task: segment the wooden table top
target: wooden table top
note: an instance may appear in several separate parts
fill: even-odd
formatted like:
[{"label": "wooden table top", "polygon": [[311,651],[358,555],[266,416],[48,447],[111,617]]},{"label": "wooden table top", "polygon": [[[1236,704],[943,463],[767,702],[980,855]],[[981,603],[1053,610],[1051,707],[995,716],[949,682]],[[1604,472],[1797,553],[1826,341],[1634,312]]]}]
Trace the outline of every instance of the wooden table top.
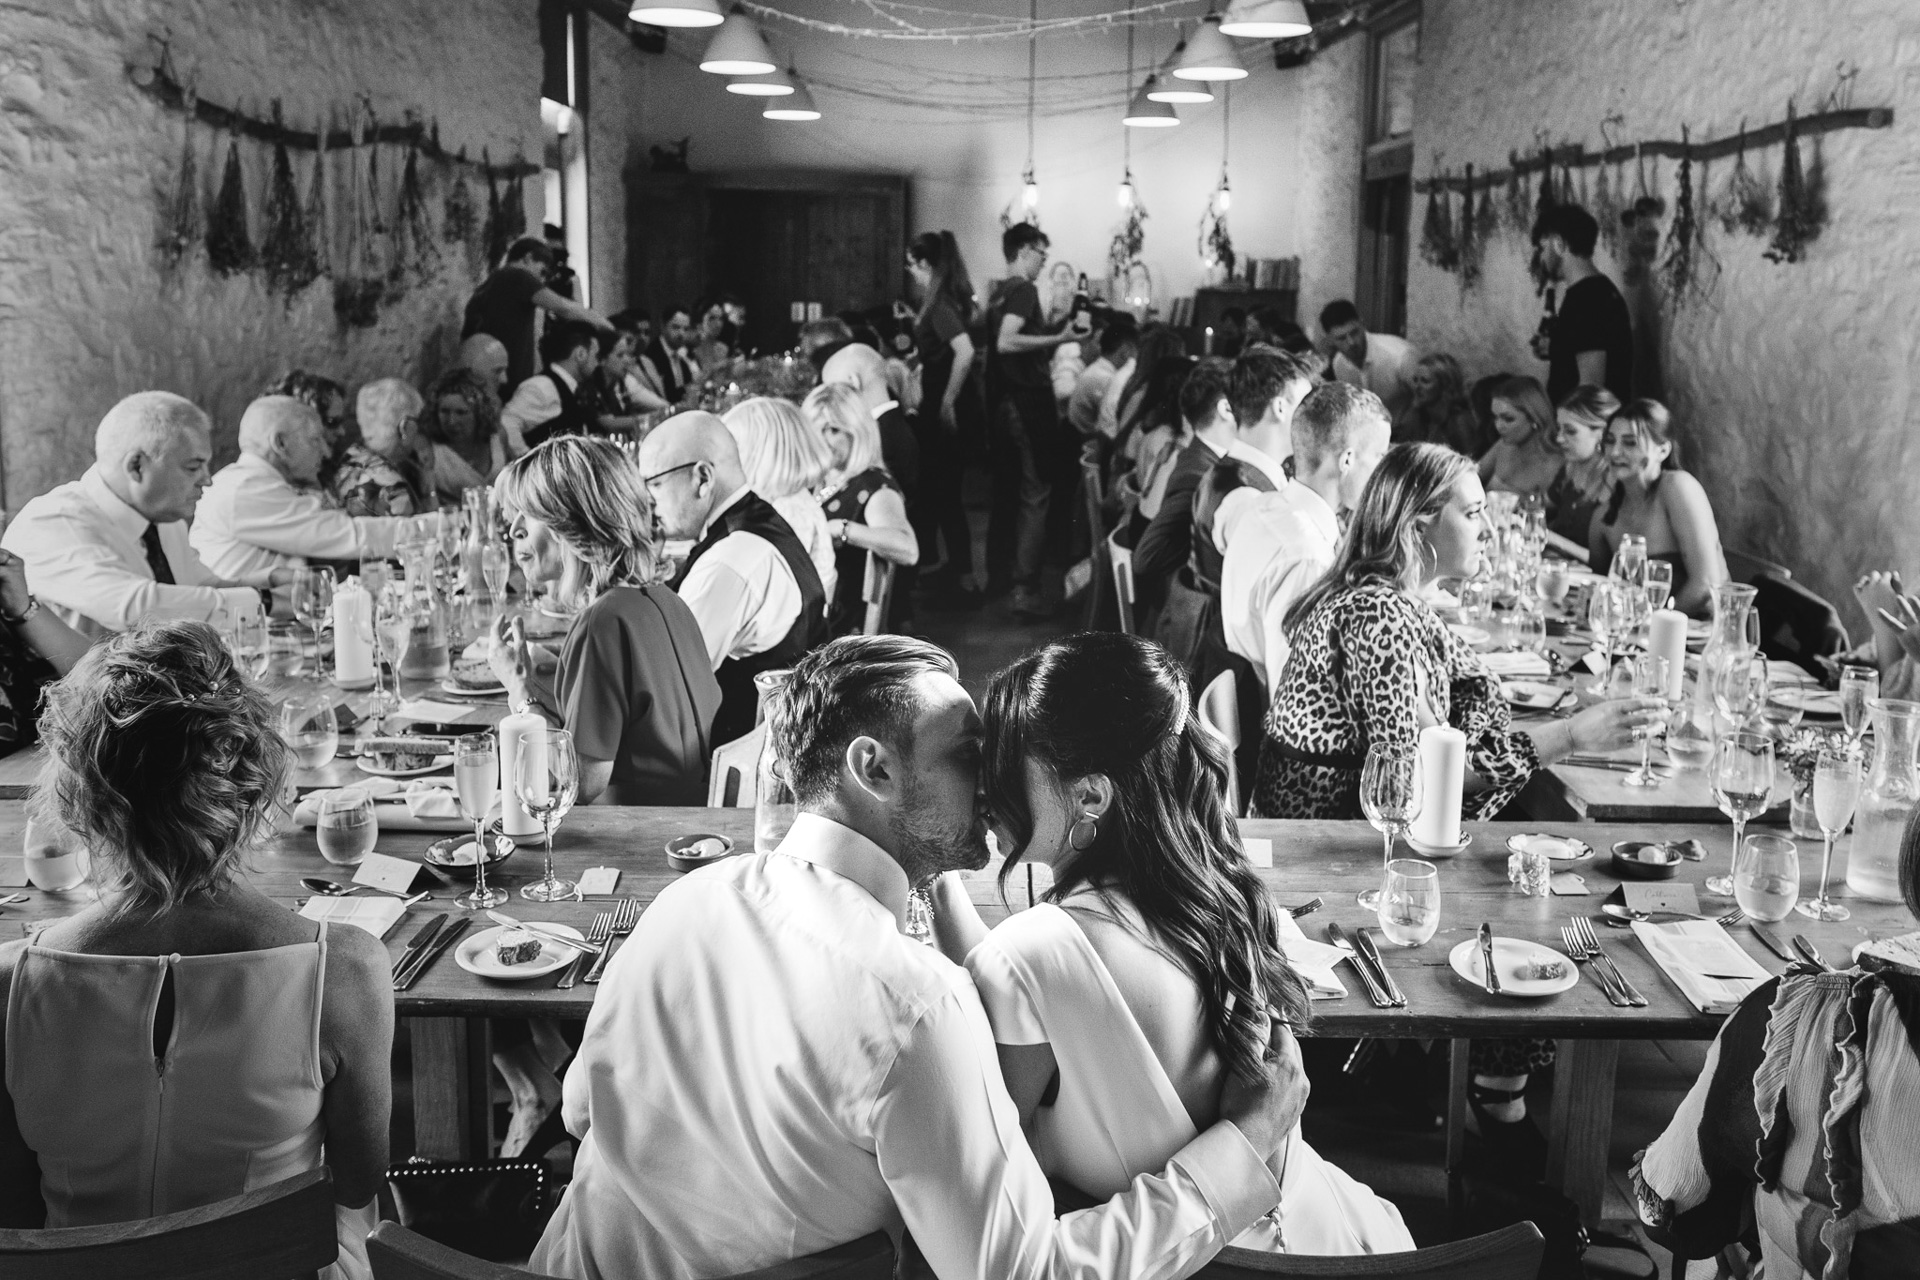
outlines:
[{"label": "wooden table top", "polygon": [[[1541,1001],[1496,998],[1454,974],[1446,959],[1451,948],[1489,920],[1497,933],[1559,946],[1558,928],[1575,913],[1593,914],[1618,881],[1604,867],[1613,840],[1698,836],[1708,848],[1707,862],[1686,864],[1681,876],[1696,883],[1724,867],[1731,832],[1722,828],[1582,826],[1578,834],[1596,847],[1600,857],[1574,866],[1596,892],[1586,897],[1531,898],[1513,891],[1507,881],[1505,839],[1528,825],[1475,824],[1470,852],[1439,865],[1444,898],[1440,930],[1429,944],[1406,950],[1379,940],[1389,968],[1410,1001],[1404,1010],[1375,1009],[1349,967],[1338,970],[1350,993],[1345,999],[1315,1002],[1318,1034],[1423,1037],[1538,1035],[1595,1038],[1710,1039],[1721,1019],[1695,1013],[1628,932],[1600,928],[1602,943],[1650,1003],[1645,1009],[1615,1008],[1585,971],[1577,988]],[[752,810],[586,807],[570,813],[556,839],[555,867],[570,880],[589,865],[620,868],[619,890],[648,904],[679,875],[668,866],[663,846],[673,836],[702,832],[728,835],[743,849],[751,848]],[[1355,904],[1354,894],[1378,882],[1381,839],[1366,823],[1247,820],[1243,833],[1272,840],[1274,868],[1260,872],[1279,903],[1292,905],[1319,895],[1326,905],[1301,923],[1318,940],[1330,919],[1350,929],[1378,924]],[[493,982],[468,974],[444,954],[411,991],[396,997],[402,1016],[498,1015],[584,1018],[596,988],[554,989],[552,976],[521,983]],[[1855,943],[1914,930],[1915,923],[1902,906],[1854,900],[1842,889],[1854,918],[1829,925],[1795,915],[1772,929],[1784,939],[1803,932],[1834,963],[1844,964]],[[289,902],[305,895],[300,876],[347,878],[320,858],[312,831],[301,830],[273,839],[252,861],[252,881],[271,896]],[[529,921],[556,921],[584,929],[609,900],[534,905],[515,894],[507,910]],[[26,923],[71,915],[87,900],[82,894],[50,895],[29,889],[27,903],[0,909],[0,919]],[[436,885],[436,898],[411,909],[385,939],[396,957],[431,912],[459,912],[451,899],[466,886]],[[514,891],[539,875],[538,845],[515,852],[496,881]],[[990,922],[1005,917],[992,869],[972,875],[972,895]],[[379,851],[416,859],[435,835],[397,831],[380,837]],[[23,805],[0,801],[0,849],[18,849],[24,825]],[[1785,968],[1742,926],[1731,935],[1771,973]],[[1027,906],[1027,876],[1018,869],[1007,885],[1014,910]],[[1803,893],[1818,873],[1819,849],[1802,846]],[[1731,901],[1701,895],[1708,912],[1730,909]],[[1844,840],[1833,872],[1838,883],[1844,870]]]}]

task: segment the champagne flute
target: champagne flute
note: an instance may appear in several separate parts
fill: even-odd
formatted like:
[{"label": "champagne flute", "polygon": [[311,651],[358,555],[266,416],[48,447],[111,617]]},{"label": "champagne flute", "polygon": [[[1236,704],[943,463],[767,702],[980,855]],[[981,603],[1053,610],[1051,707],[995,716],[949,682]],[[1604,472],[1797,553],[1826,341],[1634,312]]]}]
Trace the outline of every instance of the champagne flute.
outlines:
[{"label": "champagne flute", "polygon": [[292,603],[296,617],[313,635],[315,673],[319,673],[321,653],[321,635],[330,621],[335,583],[333,569],[325,566],[304,565],[295,568],[292,590]]},{"label": "champagne flute", "polygon": [[520,751],[514,786],[519,800],[528,813],[541,822],[544,838],[543,879],[522,888],[522,896],[531,901],[550,902],[575,896],[576,883],[555,877],[552,854],[554,828],[571,808],[577,793],[579,773],[578,760],[572,735],[567,730],[549,729],[542,744],[537,738]]},{"label": "champagne flute", "polygon": [[1613,666],[1613,640],[1621,625],[1621,604],[1618,584],[1610,580],[1595,582],[1589,594],[1588,609],[1588,624],[1603,647],[1605,662],[1604,670],[1596,677],[1593,686],[1596,693],[1603,691]]},{"label": "champagne flute", "polygon": [[482,550],[481,559],[482,572],[495,612],[499,611],[504,605],[512,564],[510,554],[505,546],[490,539]]},{"label": "champagne flute", "polygon": [[1867,727],[1869,702],[1879,695],[1879,674],[1875,668],[1860,666],[1847,666],[1842,670],[1839,687],[1841,707],[1841,717],[1849,750],[1856,751]]},{"label": "champagne flute", "polygon": [[487,850],[486,819],[500,792],[500,764],[496,742],[493,733],[479,733],[458,737],[453,744],[456,792],[462,816],[475,824],[475,878],[473,891],[456,900],[463,906],[477,910],[493,908],[507,901],[509,896],[503,889],[489,887],[486,882]]},{"label": "champagne flute", "polygon": [[401,589],[388,589],[378,600],[375,630],[383,658],[391,669],[391,692],[380,683],[379,664],[375,668],[376,686],[371,705],[376,721],[382,722],[400,703],[400,668],[411,639],[414,619],[410,605]]},{"label": "champagne flute", "polygon": [[1730,859],[1728,875],[1710,877],[1705,883],[1708,892],[1726,897],[1734,892],[1734,877],[1745,826],[1748,821],[1764,812],[1770,800],[1774,775],[1774,751],[1771,737],[1762,733],[1731,732],[1718,739],[1709,769],[1709,784],[1717,805],[1734,824],[1733,855]]},{"label": "champagne flute", "polygon": [[[1362,809],[1370,824],[1383,833],[1383,885],[1387,867],[1392,863],[1395,841],[1418,815],[1422,806],[1422,787],[1417,748],[1411,745],[1377,742],[1369,746],[1363,766],[1360,784],[1360,798]],[[1377,887],[1358,894],[1355,901],[1364,909],[1377,910],[1382,898],[1382,889]]]},{"label": "champagne flute", "polygon": [[1818,894],[1815,898],[1797,903],[1794,910],[1814,919],[1824,921],[1844,921],[1850,917],[1849,908],[1831,901],[1828,888],[1835,840],[1852,820],[1861,787],[1861,761],[1851,750],[1824,750],[1818,755],[1814,779],[1814,815],[1825,841]]},{"label": "champagne flute", "polygon": [[1672,563],[1667,561],[1649,560],[1643,568],[1643,588],[1649,612],[1667,608],[1671,598],[1674,568]]},{"label": "champagne flute", "polygon": [[264,613],[257,610],[243,610],[229,614],[229,622],[224,632],[233,660],[238,667],[256,680],[265,676],[271,657],[267,631],[268,624]]},{"label": "champagne flute", "polygon": [[[1652,654],[1642,654],[1634,659],[1630,665],[1632,676],[1631,695],[1637,697],[1658,699],[1664,703],[1667,690],[1669,663],[1664,657]],[[1626,786],[1647,787],[1659,786],[1663,778],[1654,772],[1651,757],[1653,739],[1659,734],[1662,724],[1634,728],[1633,733],[1641,741],[1642,749],[1640,767],[1621,780]]]}]

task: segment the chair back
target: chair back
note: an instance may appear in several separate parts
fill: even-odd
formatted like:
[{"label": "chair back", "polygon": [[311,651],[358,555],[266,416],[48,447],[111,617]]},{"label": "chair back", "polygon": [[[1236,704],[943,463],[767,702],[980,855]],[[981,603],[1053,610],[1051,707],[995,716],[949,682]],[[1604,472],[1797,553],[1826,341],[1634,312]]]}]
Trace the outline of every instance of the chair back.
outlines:
[{"label": "chair back", "polygon": [[1088,439],[1083,444],[1080,456],[1081,490],[1089,526],[1090,541],[1098,542],[1104,535],[1105,480],[1102,467],[1102,445],[1099,439]]},{"label": "chair back", "polygon": [[1106,552],[1110,565],[1118,610],[1121,633],[1132,635],[1139,635],[1135,611],[1135,591],[1132,568],[1131,549],[1120,545],[1121,528],[1116,528],[1106,539]]},{"label": "chair back", "polygon": [[[474,1259],[389,1221],[381,1223],[368,1237],[368,1251],[375,1280],[533,1280],[537,1273]],[[876,1232],[844,1245],[728,1278],[732,1280],[893,1280],[896,1251],[885,1232]]]},{"label": "chair back", "polygon": [[863,635],[876,635],[884,633],[890,608],[897,566],[870,550],[866,554],[862,594],[864,605]]},{"label": "chair back", "polygon": [[1228,1246],[1196,1274],[1196,1280],[1270,1280],[1294,1277],[1391,1278],[1395,1280],[1536,1280],[1544,1247],[1542,1235],[1531,1222],[1523,1222],[1464,1240],[1406,1252],[1351,1256],[1321,1256],[1275,1253]]},{"label": "chair back", "polygon": [[35,1230],[0,1230],[0,1274],[12,1280],[239,1280],[287,1280],[314,1275],[337,1259],[338,1251],[331,1173],[323,1166],[267,1187],[202,1207],[125,1223]]},{"label": "chair back", "polygon": [[1795,662],[1811,673],[1819,673],[1819,658],[1830,657],[1851,648],[1850,638],[1837,610],[1832,604],[1801,584],[1764,571],[1751,580],[1756,592],[1753,607],[1760,620],[1761,650],[1770,659]]},{"label": "chair back", "polygon": [[1233,670],[1224,670],[1205,687],[1199,698],[1197,712],[1202,725],[1227,747],[1228,771],[1228,800],[1231,812],[1237,815],[1241,812],[1240,789],[1235,754],[1241,741],[1237,678]]},{"label": "chair back", "polygon": [[714,750],[711,760],[707,804],[708,808],[753,808],[757,800],[757,770],[767,731],[767,724],[763,721],[747,734]]},{"label": "chair back", "polygon": [[1722,547],[1731,580],[1737,583],[1753,585],[1761,574],[1768,574],[1783,580],[1792,578],[1791,571],[1785,566],[1756,555]]}]

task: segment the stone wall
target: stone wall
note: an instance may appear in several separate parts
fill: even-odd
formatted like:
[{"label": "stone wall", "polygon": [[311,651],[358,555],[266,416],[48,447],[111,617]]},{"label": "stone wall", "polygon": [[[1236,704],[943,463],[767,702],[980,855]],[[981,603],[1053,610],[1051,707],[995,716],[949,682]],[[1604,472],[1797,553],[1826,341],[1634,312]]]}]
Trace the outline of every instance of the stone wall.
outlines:
[{"label": "stone wall", "polygon": [[[1859,67],[1852,105],[1895,107],[1892,129],[1830,133],[1819,144],[1828,176],[1832,222],[1798,265],[1768,263],[1763,241],[1709,224],[1706,241],[1719,277],[1706,297],[1678,306],[1655,286],[1632,291],[1636,313],[1647,319],[1642,346],[1658,358],[1645,389],[1664,392],[1678,420],[1683,459],[1711,494],[1725,543],[1784,562],[1865,632],[1848,587],[1860,571],[1890,565],[1920,577],[1920,523],[1913,515],[1920,476],[1920,398],[1915,395],[1915,351],[1920,342],[1920,222],[1920,14],[1909,0],[1853,0],[1838,6],[1758,3],[1748,0],[1426,0],[1417,93],[1417,169],[1500,166],[1539,137],[1599,148],[1601,118],[1619,112],[1618,140],[1717,136],[1782,118],[1789,96],[1805,111],[1818,106],[1835,87],[1837,63]],[[1487,250],[1484,278],[1474,290],[1414,257],[1409,302],[1411,336],[1423,349],[1452,351],[1473,377],[1501,370],[1543,374],[1525,346],[1540,310],[1527,276],[1525,235],[1506,233]],[[1722,197],[1733,163],[1721,160],[1694,181],[1707,200]],[[1674,202],[1675,162],[1649,164],[1649,184]],[[1752,157],[1765,176],[1778,176],[1780,149]],[[1619,266],[1603,254],[1600,266],[1619,281]],[[1416,241],[1424,202],[1414,209]]]}]

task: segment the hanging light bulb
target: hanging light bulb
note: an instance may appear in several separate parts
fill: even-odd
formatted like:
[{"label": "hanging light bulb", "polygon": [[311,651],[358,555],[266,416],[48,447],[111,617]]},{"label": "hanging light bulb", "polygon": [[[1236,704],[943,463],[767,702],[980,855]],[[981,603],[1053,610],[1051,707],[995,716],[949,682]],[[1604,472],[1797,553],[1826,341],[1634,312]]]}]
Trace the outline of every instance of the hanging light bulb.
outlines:
[{"label": "hanging light bulb", "polygon": [[699,65],[702,71],[722,75],[760,75],[773,72],[777,65],[757,25],[737,4],[714,34]]},{"label": "hanging light bulb", "polygon": [[766,75],[738,78],[730,81],[725,87],[728,92],[742,95],[768,97],[792,95],[796,92],[795,84],[782,71]]},{"label": "hanging light bulb", "polygon": [[[1209,103],[1214,100],[1214,95],[1204,82],[1175,80],[1169,77],[1160,81],[1150,94],[1152,100],[1166,103],[1196,105]],[[1184,39],[1174,49],[1163,69],[1170,71],[1172,67],[1177,66],[1187,47]]]},{"label": "hanging light bulb", "polygon": [[1220,186],[1217,193],[1217,207],[1220,212],[1224,213],[1229,211],[1231,207],[1231,192],[1227,177],[1223,172]]},{"label": "hanging light bulb", "polygon": [[1033,181],[1029,171],[1028,178],[1023,187],[1022,196],[1023,207],[1030,211],[1036,209],[1040,199],[1040,189],[1037,182]]},{"label": "hanging light bulb", "polygon": [[1134,127],[1173,127],[1180,123],[1177,115],[1171,105],[1153,98],[1152,94],[1158,82],[1157,77],[1150,75],[1135,95],[1123,118],[1123,124]]},{"label": "hanging light bulb", "polygon": [[793,67],[789,65],[787,77],[794,87],[791,95],[771,98],[762,113],[763,118],[784,121],[810,121],[820,119],[822,114],[817,108],[808,87]]},{"label": "hanging light bulb", "polygon": [[1237,50],[1221,31],[1220,19],[1210,13],[1196,29],[1172,71],[1174,78],[1190,81],[1224,81],[1245,78],[1248,74]]},{"label": "hanging light bulb", "polygon": [[1312,24],[1302,0],[1232,0],[1219,28],[1226,35],[1244,38],[1275,39],[1301,37],[1312,33]]},{"label": "hanging light bulb", "polygon": [[1117,189],[1117,203],[1122,210],[1129,210],[1135,205],[1137,198],[1137,193],[1131,177],[1130,168],[1123,174],[1123,178]]},{"label": "hanging light bulb", "polygon": [[692,28],[716,26],[723,22],[724,16],[717,0],[633,0],[628,15],[630,21],[654,26]]}]

